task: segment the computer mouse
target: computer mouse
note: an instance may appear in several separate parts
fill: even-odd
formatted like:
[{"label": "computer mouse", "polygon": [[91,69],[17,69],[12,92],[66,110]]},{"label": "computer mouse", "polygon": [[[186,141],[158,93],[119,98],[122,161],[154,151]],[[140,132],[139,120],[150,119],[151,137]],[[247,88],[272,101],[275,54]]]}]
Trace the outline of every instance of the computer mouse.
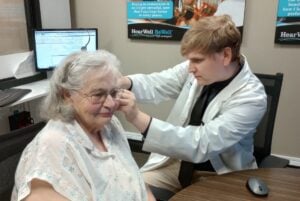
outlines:
[{"label": "computer mouse", "polygon": [[269,190],[265,182],[261,179],[257,177],[250,177],[247,181],[246,185],[249,190],[255,195],[260,196],[267,196],[269,192]]}]

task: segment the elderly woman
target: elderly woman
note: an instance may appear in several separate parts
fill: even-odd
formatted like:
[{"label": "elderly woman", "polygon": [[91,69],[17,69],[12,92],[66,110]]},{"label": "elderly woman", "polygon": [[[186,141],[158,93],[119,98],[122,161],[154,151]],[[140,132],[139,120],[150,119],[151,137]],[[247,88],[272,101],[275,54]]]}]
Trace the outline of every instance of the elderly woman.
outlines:
[{"label": "elderly woman", "polygon": [[20,160],[15,177],[15,185],[12,196],[13,201],[23,200],[28,201],[42,200],[47,201],[63,201],[67,200],[78,201],[119,201],[139,201],[154,200],[152,193],[146,187],[138,168],[132,156],[123,128],[113,114],[119,106],[119,100],[120,90],[117,84],[121,74],[118,69],[119,62],[115,56],[103,49],[96,52],[81,52],[70,55],[64,61],[54,72],[50,82],[50,91],[43,104],[43,114],[49,121],[45,127],[25,149]]}]

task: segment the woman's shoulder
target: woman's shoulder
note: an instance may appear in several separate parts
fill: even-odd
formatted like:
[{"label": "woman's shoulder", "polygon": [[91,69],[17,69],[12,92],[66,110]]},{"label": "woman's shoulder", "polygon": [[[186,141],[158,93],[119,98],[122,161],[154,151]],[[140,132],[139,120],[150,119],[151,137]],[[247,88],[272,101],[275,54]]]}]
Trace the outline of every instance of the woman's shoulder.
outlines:
[{"label": "woman's shoulder", "polygon": [[[62,191],[67,190],[61,184],[69,182],[70,183],[69,169],[76,167],[76,164],[73,159],[74,151],[70,151],[70,147],[72,146],[72,142],[70,142],[68,135],[70,132],[68,127],[68,123],[66,123],[59,121],[50,120],[46,125],[34,139],[26,148],[23,152],[15,175],[16,184],[16,192],[18,195],[27,195],[30,191],[30,182],[34,179],[39,179],[47,182],[56,188]],[[75,186],[68,186],[68,189],[75,188]],[[76,189],[76,193],[79,193],[79,189]]]},{"label": "woman's shoulder", "polygon": [[64,129],[64,127],[61,123],[50,120],[46,125],[37,135],[27,146],[24,150],[21,157],[20,162],[22,171],[20,172],[25,172],[37,169],[41,170],[54,165],[61,162],[58,161],[62,161],[63,158],[68,157],[69,153],[66,151],[70,144],[67,139],[66,134],[67,133]]},{"label": "woman's shoulder", "polygon": [[46,125],[40,132],[37,136],[37,141],[45,145],[57,146],[61,146],[61,142],[62,142],[66,141],[69,131],[67,127],[67,123],[65,123],[59,120],[49,120],[49,121]]},{"label": "woman's shoulder", "polygon": [[66,147],[72,144],[72,140],[70,140],[69,134],[70,132],[67,127],[66,124],[60,121],[49,120],[45,126],[26,147],[23,152],[24,157],[28,156],[29,157],[38,157],[42,156],[42,157],[61,152],[62,153],[65,149],[66,151]]}]

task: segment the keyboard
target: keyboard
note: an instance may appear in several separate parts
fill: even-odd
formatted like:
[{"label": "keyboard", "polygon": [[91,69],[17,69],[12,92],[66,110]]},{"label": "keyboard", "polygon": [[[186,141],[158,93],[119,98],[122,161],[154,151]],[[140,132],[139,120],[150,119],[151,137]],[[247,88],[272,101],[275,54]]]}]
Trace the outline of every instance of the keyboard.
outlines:
[{"label": "keyboard", "polygon": [[3,107],[13,103],[17,101],[27,94],[31,92],[31,89],[12,88],[11,88],[3,90],[0,90],[0,107]]}]

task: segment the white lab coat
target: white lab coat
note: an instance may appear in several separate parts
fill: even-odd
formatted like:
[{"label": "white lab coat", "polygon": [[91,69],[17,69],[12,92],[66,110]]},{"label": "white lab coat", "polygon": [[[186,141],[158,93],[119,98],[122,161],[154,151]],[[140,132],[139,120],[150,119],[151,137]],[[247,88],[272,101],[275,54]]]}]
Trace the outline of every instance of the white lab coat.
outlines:
[{"label": "white lab coat", "polygon": [[253,136],[257,126],[266,110],[267,101],[264,87],[258,79],[251,71],[245,57],[243,67],[239,73],[209,104],[206,109],[202,119],[204,124],[203,126],[192,126],[188,125],[191,111],[195,102],[203,87],[198,85],[196,80],[193,75],[188,73],[188,61],[179,64],[174,67],[161,72],[148,75],[139,74],[130,76],[133,81],[133,86],[132,90],[136,96],[138,101],[150,103],[157,103],[171,99],[177,99],[166,121],[153,118],[149,128],[148,133],[143,146],[143,150],[152,152],[147,162],[141,169],[141,171],[146,171],[155,169],[164,165],[170,157],[176,158],[197,163],[209,160],[217,173],[221,174],[237,170],[257,168],[257,164],[253,155]]}]

